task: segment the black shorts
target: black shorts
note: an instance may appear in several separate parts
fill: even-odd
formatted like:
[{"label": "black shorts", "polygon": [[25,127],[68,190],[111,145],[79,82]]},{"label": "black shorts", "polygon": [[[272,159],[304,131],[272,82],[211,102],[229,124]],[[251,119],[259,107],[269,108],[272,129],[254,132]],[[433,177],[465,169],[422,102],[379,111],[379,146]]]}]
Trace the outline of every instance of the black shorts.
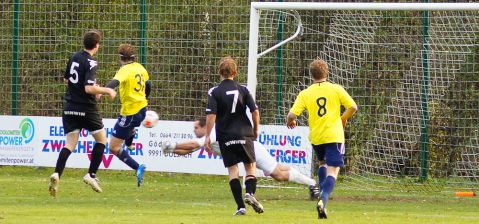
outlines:
[{"label": "black shorts", "polygon": [[254,149],[253,138],[248,138],[245,140],[219,140],[220,150],[223,158],[223,162],[225,167],[229,167],[241,162],[246,163],[252,163],[256,161]]},{"label": "black shorts", "polygon": [[62,116],[62,120],[63,124],[64,132],[66,134],[76,130],[86,129],[90,132],[94,132],[103,129],[104,125],[103,126],[102,118],[99,112],[95,106],[80,105],[66,102],[64,108]]}]

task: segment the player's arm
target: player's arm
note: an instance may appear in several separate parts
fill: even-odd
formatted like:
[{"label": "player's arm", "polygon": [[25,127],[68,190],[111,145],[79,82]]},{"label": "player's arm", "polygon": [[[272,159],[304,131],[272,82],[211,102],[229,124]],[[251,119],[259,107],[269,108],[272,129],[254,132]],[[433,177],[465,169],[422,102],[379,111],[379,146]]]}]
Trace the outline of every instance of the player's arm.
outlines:
[{"label": "player's arm", "polygon": [[112,80],[108,83],[107,83],[106,87],[109,88],[114,89],[118,87],[120,83],[119,80],[114,79]]},{"label": "player's arm", "polygon": [[255,138],[258,138],[259,134],[259,127],[260,119],[260,115],[258,107],[255,102],[252,96],[249,91],[245,86],[245,93],[246,91],[245,99],[246,105],[249,109],[251,113],[252,117],[254,136],[255,134]]},{"label": "player's arm", "polygon": [[149,98],[151,91],[151,81],[149,80],[148,79],[145,83],[145,92],[146,98]]},{"label": "player's arm", "polygon": [[216,99],[213,95],[213,91],[214,91],[216,87],[212,87],[208,92],[208,102],[206,110],[206,115],[207,113],[206,120],[206,130],[205,141],[204,145],[207,152],[211,153],[211,144],[210,146],[211,141],[210,136],[216,120],[217,107],[217,103]]},{"label": "player's arm", "polygon": [[216,120],[216,114],[208,114],[206,118],[206,130],[205,145],[205,149],[207,152],[211,152],[211,144],[210,146],[211,141],[210,136]]},{"label": "player's arm", "polygon": [[86,85],[85,88],[85,92],[92,95],[102,94],[106,94],[106,95],[110,96],[110,99],[114,99],[116,96],[116,91],[110,88],[102,87],[95,85]]},{"label": "player's arm", "polygon": [[95,77],[97,69],[96,63],[91,62],[84,65],[85,67],[85,71],[86,71],[84,84],[85,88],[85,92],[92,95],[103,94],[109,95],[110,99],[114,99],[116,95],[116,91],[113,91],[115,90],[104,87],[100,87],[99,85],[96,85],[96,81]]},{"label": "player's arm", "polygon": [[175,149],[180,150],[189,150],[190,152],[201,147],[198,143],[198,142],[194,140],[190,140],[188,141],[177,143]]},{"label": "player's arm", "polygon": [[342,121],[343,127],[347,127],[346,126],[348,119],[349,119],[355,114],[358,109],[357,105],[353,105],[355,106],[352,106],[344,111],[345,112],[341,115],[341,119]]},{"label": "player's arm", "polygon": [[164,153],[173,153],[181,155],[189,154],[190,153],[201,147],[197,140],[187,140],[189,141],[181,142],[172,142],[166,141],[162,142],[162,144],[161,148]]},{"label": "player's arm", "polygon": [[65,71],[63,77],[64,79],[63,80],[65,84],[68,84],[68,80],[70,76],[70,72],[71,60],[73,59],[69,59],[67,63]]},{"label": "player's arm", "polygon": [[296,127],[297,126],[296,121],[298,116],[303,112],[306,107],[304,101],[304,93],[302,90],[298,96],[295,101],[286,118],[286,123],[287,127],[291,129]]},{"label": "player's arm", "polygon": [[358,108],[357,104],[355,102],[349,94],[341,86],[340,91],[340,97],[341,103],[346,109],[341,116],[343,127],[346,127],[347,121],[357,112]]},{"label": "player's arm", "polygon": [[253,130],[255,135],[255,139],[257,139],[259,135],[259,129],[260,117],[259,110],[256,110],[251,113],[252,115],[253,126]]}]

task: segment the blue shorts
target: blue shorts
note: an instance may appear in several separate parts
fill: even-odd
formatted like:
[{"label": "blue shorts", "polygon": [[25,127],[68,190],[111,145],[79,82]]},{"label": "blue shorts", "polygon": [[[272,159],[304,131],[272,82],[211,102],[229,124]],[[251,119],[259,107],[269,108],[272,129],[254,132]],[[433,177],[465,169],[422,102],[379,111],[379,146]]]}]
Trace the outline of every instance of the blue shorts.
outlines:
[{"label": "blue shorts", "polygon": [[340,143],[328,143],[326,144],[316,145],[312,145],[315,152],[317,156],[319,161],[321,161],[325,160],[326,164],[329,166],[339,167],[343,167],[344,165],[344,158],[345,149],[344,144]]},{"label": "blue shorts", "polygon": [[140,126],[146,115],[146,107],[142,109],[137,113],[133,115],[125,116],[119,116],[114,128],[113,133],[112,135],[117,138],[125,140],[126,139],[132,134],[135,128]]}]

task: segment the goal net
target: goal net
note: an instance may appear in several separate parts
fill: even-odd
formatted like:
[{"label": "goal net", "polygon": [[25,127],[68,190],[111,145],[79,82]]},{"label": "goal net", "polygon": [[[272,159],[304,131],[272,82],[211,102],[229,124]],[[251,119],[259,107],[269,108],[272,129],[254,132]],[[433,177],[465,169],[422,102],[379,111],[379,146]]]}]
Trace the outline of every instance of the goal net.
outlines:
[{"label": "goal net", "polygon": [[[468,189],[477,189],[479,184],[479,81],[478,68],[479,54],[479,4],[469,3],[423,3],[419,4],[399,3],[263,3],[251,4],[248,74],[248,86],[254,94],[262,110],[262,123],[273,124],[282,124],[298,93],[312,83],[307,68],[312,59],[321,58],[328,62],[330,69],[330,81],[343,85],[359,105],[359,111],[346,127],[346,165],[341,174],[342,186],[348,188],[374,190],[424,191],[444,191]],[[307,126],[307,120],[305,114],[299,119],[301,125]],[[304,167],[304,171],[317,169],[313,167]]]}]

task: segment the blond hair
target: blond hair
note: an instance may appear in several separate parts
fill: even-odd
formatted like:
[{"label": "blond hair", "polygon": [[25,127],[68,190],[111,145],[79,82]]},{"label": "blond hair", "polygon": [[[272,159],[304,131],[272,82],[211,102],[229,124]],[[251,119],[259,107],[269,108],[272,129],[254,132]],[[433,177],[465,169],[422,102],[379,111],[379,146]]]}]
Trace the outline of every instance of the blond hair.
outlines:
[{"label": "blond hair", "polygon": [[313,79],[317,80],[325,78],[327,78],[329,74],[329,70],[328,65],[324,60],[320,59],[315,59],[317,60],[312,61],[309,66],[309,72]]},{"label": "blond hair", "polygon": [[219,65],[219,74],[224,78],[229,78],[233,76],[237,71],[237,66],[236,62],[232,57],[228,56],[221,58]]}]

